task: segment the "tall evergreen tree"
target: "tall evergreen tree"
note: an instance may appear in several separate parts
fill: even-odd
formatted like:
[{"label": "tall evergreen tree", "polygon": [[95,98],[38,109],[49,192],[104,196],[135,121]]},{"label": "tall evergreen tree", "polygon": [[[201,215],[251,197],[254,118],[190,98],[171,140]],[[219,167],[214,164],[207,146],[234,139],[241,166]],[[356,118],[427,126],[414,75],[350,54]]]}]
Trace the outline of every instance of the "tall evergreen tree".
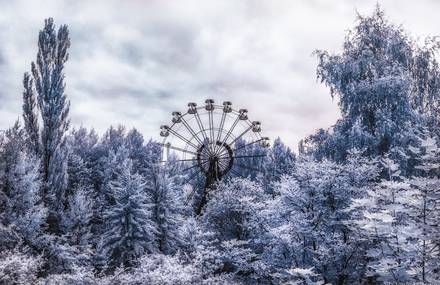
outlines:
[{"label": "tall evergreen tree", "polygon": [[22,150],[26,150],[26,146],[24,132],[20,127],[17,122],[14,127],[6,131],[5,139],[1,145],[0,160],[0,201],[0,221],[2,225],[9,227],[17,234],[24,243],[24,245],[33,246],[37,243],[37,238],[41,233],[46,213],[40,202],[40,183],[38,162],[33,156],[26,155],[28,154]]},{"label": "tall evergreen tree", "polygon": [[66,25],[62,25],[56,32],[52,17],[45,20],[45,27],[39,32],[37,60],[32,63],[32,74],[37,96],[38,105],[42,119],[41,140],[42,173],[43,177],[43,198],[50,211],[48,221],[50,232],[59,233],[59,227],[60,213],[63,209],[64,193],[67,181],[67,176],[65,140],[65,135],[69,125],[69,121],[68,117],[70,104],[65,93],[64,72],[64,65],[68,59],[68,49],[70,45],[69,31]]},{"label": "tall evergreen tree", "polygon": [[152,219],[151,206],[145,193],[144,188],[145,183],[140,175],[132,172],[132,163],[130,159],[123,161],[124,167],[119,170],[115,179],[111,181],[110,186],[111,195],[115,203],[109,205],[104,214],[104,224],[105,230],[99,248],[99,253],[108,267],[112,269],[119,266],[130,267],[134,266],[141,255],[157,251],[155,236],[157,232],[155,225]]},{"label": "tall evergreen tree", "polygon": [[274,188],[276,188],[276,183],[279,182],[284,175],[292,175],[294,169],[296,158],[295,153],[281,141],[279,137],[275,139],[272,146],[267,153],[267,158],[262,161],[262,169],[263,175],[259,174],[262,179],[266,192],[270,193],[274,193]]},{"label": "tall evergreen tree", "polygon": [[182,244],[181,229],[184,220],[183,215],[184,212],[183,197],[181,190],[177,186],[174,177],[172,177],[167,173],[168,169],[157,169],[154,174],[152,188],[147,187],[147,192],[151,198],[153,214],[157,229],[157,239],[160,251],[166,254],[171,254],[176,252]]}]

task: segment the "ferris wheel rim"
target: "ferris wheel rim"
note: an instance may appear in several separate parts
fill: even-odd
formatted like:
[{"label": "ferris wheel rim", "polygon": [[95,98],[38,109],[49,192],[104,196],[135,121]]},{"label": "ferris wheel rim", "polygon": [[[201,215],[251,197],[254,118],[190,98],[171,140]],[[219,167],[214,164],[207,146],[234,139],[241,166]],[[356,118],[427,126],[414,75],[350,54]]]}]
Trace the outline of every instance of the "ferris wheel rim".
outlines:
[{"label": "ferris wheel rim", "polygon": [[[248,118],[245,120],[241,120],[242,122],[247,124],[248,127],[251,127],[253,125],[252,121]],[[213,104],[214,109],[220,110],[221,109],[223,114],[224,113],[223,108],[223,106],[217,104]],[[173,129],[173,127],[180,124],[181,123],[175,122],[174,122],[169,126],[169,130],[170,130],[177,131]],[[231,113],[233,113],[238,116],[240,114],[239,111],[235,110],[236,109],[231,108]],[[188,115],[196,115],[194,114],[190,114],[188,111],[183,114],[179,117],[183,118]],[[169,137],[164,137],[162,141],[162,145],[165,145],[168,138]],[[205,106],[200,106],[195,108],[195,109],[200,110],[205,110]],[[211,129],[209,128],[205,128],[202,130],[200,130],[196,133],[198,134],[204,131],[209,130]],[[257,139],[261,139],[262,137],[260,133],[254,133],[257,137]],[[206,112],[205,115],[210,112],[211,112],[212,114],[213,110],[209,111]],[[232,146],[233,144],[229,145]]]},{"label": "ferris wheel rim", "polygon": [[[189,102],[187,112],[183,113],[176,111],[172,112],[173,117],[170,126],[166,125],[161,125],[161,136],[164,137],[160,145],[167,150],[165,160],[160,162],[167,162],[169,158],[170,150],[180,151],[172,159],[172,161],[179,162],[190,161],[198,163],[203,172],[203,165],[198,158],[201,151],[203,151],[204,157],[204,163],[214,164],[218,166],[210,172],[216,172],[226,164],[225,159],[232,160],[235,158],[240,159],[255,157],[264,157],[266,154],[238,155],[238,150],[245,148],[257,143],[264,148],[269,147],[269,138],[261,136],[261,123],[258,121],[251,121],[248,116],[248,109],[233,109],[230,101],[223,102],[223,105],[214,104],[214,100],[208,98],[203,105],[197,107],[197,103]],[[236,144],[241,141],[245,142],[240,145]],[[232,150],[232,155],[228,150]],[[227,171],[232,170],[231,167]]]}]

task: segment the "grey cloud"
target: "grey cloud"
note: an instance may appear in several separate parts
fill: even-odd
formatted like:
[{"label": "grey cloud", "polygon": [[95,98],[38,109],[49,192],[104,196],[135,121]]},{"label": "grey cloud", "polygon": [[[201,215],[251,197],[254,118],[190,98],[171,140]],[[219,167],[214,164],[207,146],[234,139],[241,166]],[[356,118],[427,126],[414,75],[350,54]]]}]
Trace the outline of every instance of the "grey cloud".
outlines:
[{"label": "grey cloud", "polygon": [[[231,100],[236,108],[247,107],[252,118],[262,120],[265,133],[274,138],[280,136],[294,148],[298,140],[320,128],[332,126],[339,116],[337,102],[332,102],[327,89],[315,81],[316,58],[311,54],[316,48],[337,52],[341,49],[346,30],[353,26],[356,10],[363,14],[370,13],[377,0],[331,2],[322,0],[240,1],[199,1],[193,0],[175,1],[72,1],[0,1],[2,8],[0,12],[0,40],[2,44],[0,51],[0,119],[0,129],[10,126],[21,112],[21,77],[35,57],[37,35],[43,24],[43,19],[52,16],[57,24],[68,24],[71,32],[72,45],[66,71],[67,90],[71,103],[72,124],[94,127],[101,133],[112,124],[122,124],[139,129],[147,136],[157,137],[158,126],[169,121],[171,111],[185,110],[187,101],[203,102],[209,96],[218,101]],[[416,4],[411,1],[384,0],[380,2],[392,20],[416,34],[435,34],[437,30],[435,4],[428,0],[420,1]]]},{"label": "grey cloud", "polygon": [[0,70],[4,64],[5,66],[6,64],[6,59],[1,48],[0,49]]}]

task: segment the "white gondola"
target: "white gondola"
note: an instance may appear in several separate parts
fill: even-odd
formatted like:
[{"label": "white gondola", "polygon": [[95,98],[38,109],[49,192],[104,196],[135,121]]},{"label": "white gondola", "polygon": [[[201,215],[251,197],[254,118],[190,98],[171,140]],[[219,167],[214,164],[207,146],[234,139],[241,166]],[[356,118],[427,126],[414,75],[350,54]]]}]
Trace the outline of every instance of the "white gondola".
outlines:
[{"label": "white gondola", "polygon": [[246,109],[240,109],[239,112],[239,119],[242,120],[247,120],[248,118],[248,110]]},{"label": "white gondola", "polygon": [[214,109],[214,100],[212,99],[207,99],[205,102],[205,109],[208,111],[213,111]]},{"label": "white gondola", "polygon": [[223,102],[223,112],[226,113],[231,113],[232,111],[232,103],[230,101],[227,101]]},{"label": "white gondola", "polygon": [[181,122],[181,118],[182,116],[181,112],[175,111],[176,112],[172,112],[172,117],[173,115],[172,122],[175,123],[179,123]]},{"label": "white gondola", "polygon": [[169,135],[169,126],[165,125],[162,125],[160,128],[161,132],[160,130],[160,136],[164,137],[168,137]]},{"label": "white gondola", "polygon": [[252,131],[255,132],[261,132],[261,123],[258,121],[253,121],[252,124]]},{"label": "white gondola", "polygon": [[188,108],[189,106],[188,113],[189,114],[196,114],[197,112],[197,104],[193,102],[189,102],[191,103],[188,103]]},{"label": "white gondola", "polygon": [[261,142],[260,145],[264,148],[268,148],[270,146],[269,139],[268,137],[263,137]]}]

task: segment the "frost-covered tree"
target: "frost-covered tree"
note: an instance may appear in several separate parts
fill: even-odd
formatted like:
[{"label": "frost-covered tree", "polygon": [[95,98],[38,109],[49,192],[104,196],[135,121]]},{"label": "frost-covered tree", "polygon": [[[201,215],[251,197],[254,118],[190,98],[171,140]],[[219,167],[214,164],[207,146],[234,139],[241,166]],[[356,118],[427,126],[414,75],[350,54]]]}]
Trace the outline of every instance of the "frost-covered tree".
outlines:
[{"label": "frost-covered tree", "polygon": [[6,225],[13,225],[14,228],[26,242],[31,244],[35,243],[38,236],[41,235],[46,215],[46,210],[41,206],[39,191],[40,182],[39,180],[38,161],[27,158],[24,153],[19,153],[15,164],[10,171],[8,179],[9,187],[9,192],[7,205],[2,214],[2,222]]},{"label": "frost-covered tree", "polygon": [[[321,279],[327,282],[340,284],[358,282],[363,276],[365,270],[362,258],[366,249],[360,236],[347,225],[352,223],[355,218],[349,211],[350,197],[354,198],[377,176],[378,172],[374,163],[369,163],[360,157],[360,151],[352,151],[348,163],[343,165],[328,161],[317,162],[309,158],[303,157],[297,162],[295,173],[291,176],[284,176],[275,188],[277,195],[268,212],[268,219],[272,224],[266,235],[268,250],[264,255],[264,260],[268,267],[268,271],[280,278],[277,274],[289,274],[293,277],[292,272],[309,272],[309,277],[316,282]],[[292,280],[301,280],[299,276]]]},{"label": "frost-covered tree", "polygon": [[384,282],[437,282],[440,269],[438,259],[439,251],[436,243],[439,234],[438,225],[439,210],[436,206],[438,202],[440,182],[436,173],[439,167],[438,160],[439,149],[436,140],[423,131],[419,136],[418,144],[409,148],[418,158],[418,162],[415,168],[420,172],[412,178],[402,177],[398,164],[387,156],[382,159],[382,164],[385,174],[381,182],[376,186],[372,185],[361,198],[353,199],[351,208],[357,208],[360,214],[352,226],[357,227],[362,236],[368,237],[370,246],[366,254],[368,262],[368,270],[366,275],[373,280]]},{"label": "frost-covered tree", "polygon": [[295,153],[287,146],[283,143],[279,137],[274,140],[272,147],[266,152],[258,152],[261,153],[266,153],[267,157],[263,160],[260,158],[262,165],[262,173],[259,174],[259,179],[265,187],[265,190],[269,193],[273,193],[275,185],[280,180],[282,176],[286,175],[290,175],[294,172],[294,168],[296,159]]},{"label": "frost-covered tree", "polygon": [[40,283],[47,285],[57,285],[61,284],[66,285],[74,285],[83,284],[87,285],[96,284],[104,284],[108,285],[116,283],[114,275],[109,278],[101,278],[95,275],[95,273],[89,268],[83,267],[79,267],[74,269],[74,271],[69,273],[53,274],[50,275],[45,278],[40,278]]},{"label": "frost-covered tree", "polygon": [[78,247],[85,253],[90,252],[93,237],[91,230],[91,221],[93,217],[93,200],[89,194],[90,189],[76,188],[73,196],[69,197],[68,204],[69,206],[63,218],[62,222],[63,230],[66,234],[65,235],[69,243]]},{"label": "frost-covered tree", "polygon": [[254,181],[259,181],[264,179],[268,175],[274,174],[272,172],[265,169],[275,166],[272,164],[274,156],[272,156],[273,149],[267,149],[256,143],[250,144],[243,139],[239,139],[235,144],[235,156],[256,156],[254,157],[249,157],[245,159],[239,159],[235,161],[232,171],[227,175],[230,177],[242,178],[246,178],[250,179]]},{"label": "frost-covered tree", "polygon": [[404,222],[404,219],[400,213],[403,208],[399,201],[405,194],[409,187],[404,181],[400,174],[399,166],[388,155],[381,159],[381,165],[385,173],[384,178],[377,184],[372,184],[367,188],[360,192],[359,197],[352,197],[351,204],[349,210],[356,219],[348,225],[352,230],[358,232],[360,236],[363,236],[368,245],[368,249],[365,253],[366,260],[368,260],[365,276],[372,282],[401,282],[408,281],[408,276],[405,271],[408,266],[409,261],[403,248],[408,244],[407,235],[404,233],[409,230]]},{"label": "frost-covered tree", "polygon": [[415,244],[416,248],[415,259],[412,270],[415,280],[423,282],[438,282],[440,279],[440,251],[439,244],[440,232],[439,225],[440,209],[439,205],[440,193],[440,180],[437,173],[440,169],[440,148],[436,139],[425,131],[421,133],[420,142],[420,147],[411,149],[419,156],[419,163],[416,167],[421,173],[408,181],[412,190],[402,202],[409,220],[414,224],[414,231],[419,239]]},{"label": "frost-covered tree", "polygon": [[91,253],[83,247],[71,244],[68,236],[46,235],[44,239],[41,240],[41,246],[43,249],[43,253],[44,263],[42,269],[42,273],[44,276],[51,274],[73,273],[79,267],[87,265]]},{"label": "frost-covered tree", "polygon": [[16,251],[4,251],[0,252],[0,284],[36,284],[38,280],[38,271],[41,266],[41,260],[39,257],[26,254],[22,252]]},{"label": "frost-covered tree", "polygon": [[113,203],[109,204],[104,212],[104,233],[98,249],[100,256],[104,259],[105,263],[109,268],[113,269],[119,266],[131,267],[136,264],[139,257],[146,253],[156,252],[157,250],[155,237],[158,232],[152,219],[151,205],[147,196],[144,190],[145,183],[139,174],[133,173],[131,160],[127,158],[122,162],[124,166],[117,173],[115,179],[111,180],[110,185],[109,194],[113,200]]},{"label": "frost-covered tree", "polygon": [[229,182],[219,185],[217,189],[211,193],[211,196],[202,217],[202,226],[205,232],[210,233],[211,244],[218,252],[213,260],[217,259],[218,273],[222,273],[235,274],[243,277],[246,282],[256,282],[261,277],[257,271],[258,261],[258,256],[256,252],[261,249],[261,242],[258,237],[267,226],[258,213],[264,210],[267,200],[267,196],[260,185],[247,179],[235,178]]},{"label": "frost-covered tree", "polygon": [[77,153],[70,152],[67,157],[68,161],[67,165],[68,167],[68,178],[66,190],[65,194],[67,199],[74,195],[75,192],[79,189],[92,188],[92,169],[88,166],[86,161],[84,161]]},{"label": "frost-covered tree", "polygon": [[143,174],[146,170],[144,169],[148,167],[147,163],[149,159],[148,152],[145,147],[143,135],[135,129],[131,129],[127,134],[125,138],[124,143],[129,151],[129,156],[133,163],[133,168],[135,171]]},{"label": "frost-covered tree", "polygon": [[281,141],[279,137],[273,141],[273,145],[270,152],[270,156],[272,167],[267,170],[267,171],[271,172],[272,177],[271,181],[276,181],[280,179],[282,175],[289,174],[294,170],[294,165],[296,157],[293,151]]},{"label": "frost-covered tree", "polygon": [[[92,233],[95,235],[102,235],[104,231],[104,213],[106,209],[115,204],[115,199],[111,187],[112,181],[117,179],[118,173],[120,173],[129,166],[129,153],[126,147],[123,146],[114,151],[110,149],[109,153],[102,152],[97,159],[96,164],[94,167],[94,171],[98,177],[96,179],[95,191],[93,198],[95,201],[95,206],[93,210],[92,229]],[[94,240],[96,244],[98,241]]]},{"label": "frost-covered tree", "polygon": [[0,221],[5,226],[11,227],[20,237],[26,244],[32,246],[37,242],[36,238],[41,234],[42,227],[45,221],[46,210],[41,206],[39,168],[38,160],[26,153],[26,146],[24,133],[17,122],[14,127],[6,131],[5,138],[1,145],[0,158]]},{"label": "frost-covered tree", "polygon": [[122,273],[115,278],[114,282],[121,284],[141,284],[164,285],[183,284],[181,285],[199,284],[203,284],[204,280],[201,276],[201,272],[197,270],[192,263],[188,263],[183,260],[178,255],[173,256],[158,254],[151,255],[145,256],[140,260],[140,267],[135,268],[133,272]]},{"label": "frost-covered tree", "polygon": [[434,127],[438,126],[440,111],[439,99],[440,93],[440,68],[438,60],[438,56],[440,45],[439,40],[435,37],[426,39],[424,45],[414,47],[414,57],[411,63],[411,72],[413,80],[411,101],[412,107],[420,113],[425,115],[429,127]]},{"label": "frost-covered tree", "polygon": [[429,102],[438,101],[439,93],[439,70],[435,55],[438,50],[438,44],[419,45],[408,36],[402,28],[389,23],[380,7],[378,5],[371,16],[358,16],[356,25],[348,34],[345,40],[342,53],[332,54],[326,51],[317,51],[318,61],[317,76],[320,81],[330,88],[331,96],[338,98],[342,118],[336,122],[331,131],[321,131],[305,139],[302,144],[304,150],[314,153],[317,158],[327,157],[340,161],[345,159],[348,150],[352,148],[366,149],[365,155],[382,155],[389,151],[392,147],[403,144],[401,133],[421,122],[421,118],[431,116],[436,105]]},{"label": "frost-covered tree", "polygon": [[[38,50],[36,62],[32,62],[32,74],[36,92],[38,105],[42,121],[41,136],[41,150],[43,189],[43,200],[49,208],[48,227],[49,231],[55,233],[59,233],[59,222],[63,210],[64,196],[67,180],[67,151],[65,147],[65,135],[69,125],[69,121],[68,117],[70,104],[65,93],[64,72],[64,65],[68,58],[68,49],[70,45],[69,31],[66,25],[61,25],[57,32],[53,20],[54,19],[50,18],[45,20],[45,27],[40,31],[38,39]],[[29,112],[26,112],[24,117],[29,119]],[[25,104],[27,107],[27,102],[31,96],[26,97]],[[31,109],[30,105],[26,110]]]},{"label": "frost-covered tree", "polygon": [[97,174],[97,169],[94,167],[97,165],[99,158],[99,151],[97,150],[98,142],[98,137],[94,130],[89,131],[82,127],[78,129],[73,129],[67,138],[67,145],[69,149],[68,162],[68,179],[67,196],[69,196],[78,188],[92,188],[96,186],[96,181],[94,180],[100,177]]},{"label": "frost-covered tree", "polygon": [[78,128],[74,128],[69,135],[69,139],[68,139],[70,151],[82,158],[82,160],[86,161],[90,160],[95,156],[94,152],[99,142],[99,138],[94,129],[88,130],[84,127],[80,127]]},{"label": "frost-covered tree", "polygon": [[175,177],[171,177],[167,172],[167,169],[163,169],[157,168],[153,177],[153,181],[150,182],[150,186],[147,186],[147,192],[151,199],[153,215],[157,230],[157,234],[156,239],[158,243],[158,247],[160,251],[166,254],[175,253],[182,244],[180,231],[183,223],[184,205],[183,196],[180,188],[178,188],[175,181]]},{"label": "frost-covered tree", "polygon": [[261,187],[256,183],[245,179],[237,178],[223,184],[220,184],[212,195],[203,215],[204,224],[213,231],[223,240],[237,239],[238,240],[246,240],[251,236],[254,230],[258,230],[258,217],[253,214],[263,207],[264,207],[265,195]]},{"label": "frost-covered tree", "polygon": [[35,92],[33,88],[33,81],[29,73],[24,73],[23,85],[24,89],[23,94],[23,113],[24,125],[27,135],[27,141],[28,149],[34,152],[34,155],[38,156],[40,153],[40,134],[38,118],[38,111],[37,100]]},{"label": "frost-covered tree", "polygon": [[194,168],[183,175],[182,170],[189,167],[170,156],[167,166],[159,165],[162,155],[161,146],[152,140],[146,140],[138,130],[112,126],[100,137],[92,130],[81,127],[68,133],[69,104],[64,91],[64,67],[70,42],[67,27],[63,26],[56,30],[51,18],[39,34],[37,60],[32,65],[32,75],[25,74],[23,80],[23,128],[17,123],[7,131],[0,131],[0,283],[87,284],[327,284],[426,283],[440,282],[440,208],[439,113],[440,71],[437,61],[438,42],[432,38],[423,45],[413,40],[400,28],[389,23],[379,7],[370,17],[359,16],[356,27],[348,33],[342,52],[335,54],[318,50],[317,78],[329,87],[332,96],[337,98],[342,116],[330,130],[320,130],[302,142],[298,158],[278,137],[269,149],[240,140],[235,143],[235,155],[257,155],[246,159],[236,158],[231,172],[209,193],[206,206],[198,217],[186,202],[197,204],[197,189],[203,188],[204,176]]},{"label": "frost-covered tree", "polygon": [[104,134],[101,142],[106,151],[109,152],[110,150],[117,151],[120,147],[125,145],[126,128],[124,126],[120,125],[119,126],[115,128],[116,127],[110,126],[110,127]]}]

